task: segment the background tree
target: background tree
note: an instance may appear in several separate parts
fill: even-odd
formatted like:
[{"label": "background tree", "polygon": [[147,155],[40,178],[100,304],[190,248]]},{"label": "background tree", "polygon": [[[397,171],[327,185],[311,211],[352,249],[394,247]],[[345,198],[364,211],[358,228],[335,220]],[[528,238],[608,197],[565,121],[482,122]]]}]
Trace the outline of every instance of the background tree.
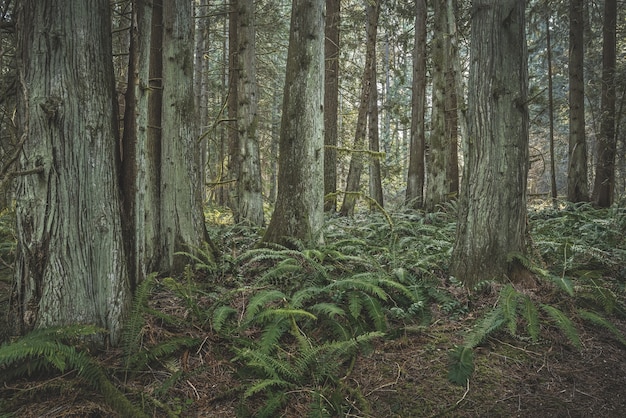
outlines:
[{"label": "background tree", "polygon": [[513,0],[481,0],[473,2],[472,11],[471,59],[469,85],[469,142],[466,155],[455,245],[453,249],[451,271],[469,287],[481,280],[508,276],[511,281],[518,282],[524,279],[523,269],[510,257],[525,252],[526,238],[526,183],[528,168],[528,122],[527,99],[528,82],[525,28],[525,2]]},{"label": "background tree", "polygon": [[337,164],[338,118],[339,72],[340,23],[341,19],[341,0],[326,0],[325,35],[325,78],[324,101],[324,189],[325,201],[324,205],[325,211],[335,212],[337,208]]},{"label": "background tree", "polygon": [[380,9],[380,0],[374,0],[373,2],[367,1],[366,6],[367,25],[366,26],[366,53],[361,84],[361,92],[355,131],[354,136],[354,143],[351,155],[349,169],[346,181],[345,192],[340,214],[344,216],[349,216],[353,215],[360,190],[361,178],[366,150],[367,123],[368,111],[370,106],[371,84],[375,81],[371,80],[375,70],[377,29],[378,27],[378,20]]},{"label": "background tree", "polygon": [[235,222],[246,222],[260,227],[264,222],[261,170],[257,128],[259,123],[257,112],[258,104],[258,91],[256,77],[256,50],[255,46],[256,30],[254,0],[236,0],[234,3],[237,15],[236,57],[237,77],[237,118],[236,122],[238,138],[237,146],[230,160],[237,160],[233,165],[236,169],[236,181],[232,198],[234,202],[232,206]]},{"label": "background tree", "polygon": [[415,208],[420,208],[423,203],[424,175],[425,123],[426,83],[426,61],[427,9],[425,0],[416,0],[415,34],[413,56],[413,71],[411,113],[411,135],[406,194],[406,203]]},{"label": "background tree", "polygon": [[323,225],[323,177],[324,145],[323,128],[324,123],[323,106],[324,78],[324,0],[294,0],[292,6],[289,45],[280,136],[278,192],[276,207],[262,241],[292,245],[295,239],[306,244],[314,244],[322,240],[321,230]]},{"label": "background tree", "polygon": [[604,5],[603,34],[602,61],[602,84],[600,133],[596,151],[597,157],[594,184],[592,198],[595,204],[601,207],[608,207],[612,204],[614,196],[616,140],[615,134],[616,106],[615,76],[616,64],[616,32],[617,4],[616,0],[605,0]]},{"label": "background tree", "polygon": [[458,159],[457,155],[458,123],[456,96],[457,85],[453,61],[454,57],[452,52],[451,27],[455,25],[455,15],[452,1],[439,1],[434,3],[434,18],[432,48],[432,84],[432,103],[431,134],[429,138],[425,198],[425,209],[432,211],[440,204],[447,201],[458,192]]},{"label": "background tree", "polygon": [[570,202],[583,202],[589,200],[587,165],[587,150],[585,128],[585,107],[584,70],[584,33],[582,29],[584,24],[583,0],[570,0],[569,19],[569,92],[569,152],[567,197]]},{"label": "background tree", "polygon": [[108,330],[110,340],[114,345],[119,338],[122,320],[131,300],[125,252],[122,236],[122,225],[117,174],[117,124],[113,109],[114,85],[108,0],[75,1],[21,1],[19,12],[20,89],[19,108],[20,134],[26,138],[20,160],[20,168],[24,173],[18,180],[16,199],[18,250],[14,299],[15,318],[20,332],[36,327],[82,323],[96,324]]}]

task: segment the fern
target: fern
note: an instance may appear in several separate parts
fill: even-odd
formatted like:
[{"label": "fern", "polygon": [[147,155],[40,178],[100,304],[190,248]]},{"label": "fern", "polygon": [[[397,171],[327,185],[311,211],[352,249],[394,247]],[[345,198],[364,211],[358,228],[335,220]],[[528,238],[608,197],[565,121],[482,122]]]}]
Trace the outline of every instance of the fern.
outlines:
[{"label": "fern", "polygon": [[474,364],[474,359],[473,350],[466,346],[458,346],[455,350],[450,353],[450,365],[448,373],[448,378],[451,382],[464,387],[474,372],[475,367]]},{"label": "fern", "polygon": [[503,321],[507,324],[509,331],[511,335],[515,335],[517,328],[517,311],[518,293],[509,283],[500,291],[500,299],[499,303],[501,307]]},{"label": "fern", "polygon": [[551,317],[556,325],[576,348],[581,348],[581,344],[578,332],[571,319],[567,317],[567,315],[557,308],[553,306],[545,304],[540,304],[541,308]]},{"label": "fern", "polygon": [[540,326],[539,325],[539,316],[538,311],[536,306],[533,302],[528,296],[524,295],[522,299],[523,301],[522,308],[522,315],[526,321],[527,325],[527,331],[529,335],[533,341],[537,341],[539,337]]},{"label": "fern", "polygon": [[611,332],[622,345],[626,347],[626,338],[623,333],[620,332],[615,325],[605,318],[598,314],[594,312],[589,311],[582,309],[578,309],[578,313],[581,318],[593,324],[604,328]]},{"label": "fern", "polygon": [[84,352],[80,351],[65,343],[84,339],[102,333],[102,329],[87,325],[75,325],[66,327],[52,327],[33,331],[27,335],[12,343],[0,346],[0,369],[5,383],[11,379],[25,376],[43,371],[55,369],[62,373],[68,370],[74,370],[92,387],[102,393],[107,404],[124,416],[147,417],[144,413],[130,402],[110,381],[101,367]]},{"label": "fern", "polygon": [[136,288],[131,309],[122,331],[120,344],[128,367],[129,357],[137,352],[140,346],[142,335],[142,328],[146,324],[143,316],[147,305],[147,301],[155,285],[156,274],[155,273],[146,277],[142,283]]},{"label": "fern", "polygon": [[464,346],[471,349],[481,344],[488,336],[496,331],[500,330],[506,321],[503,315],[502,307],[499,305],[493,308],[483,317],[466,337],[464,341]]}]

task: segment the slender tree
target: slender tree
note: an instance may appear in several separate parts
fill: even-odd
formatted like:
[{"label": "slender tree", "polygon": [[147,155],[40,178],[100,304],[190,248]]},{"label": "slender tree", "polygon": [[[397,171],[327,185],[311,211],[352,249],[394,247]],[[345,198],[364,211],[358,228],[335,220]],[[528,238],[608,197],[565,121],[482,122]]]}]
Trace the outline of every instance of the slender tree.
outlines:
[{"label": "slender tree", "polygon": [[605,0],[604,5],[603,32],[602,67],[601,108],[602,112],[599,138],[596,150],[597,157],[592,200],[598,207],[608,207],[613,203],[615,180],[616,130],[615,125],[616,113],[615,73],[616,67],[616,34],[617,4],[616,0]]},{"label": "slender tree", "polygon": [[256,77],[256,50],[255,46],[256,30],[254,0],[235,0],[237,18],[237,79],[237,118],[236,122],[238,138],[237,145],[231,158],[236,161],[236,183],[233,195],[233,213],[236,222],[245,222],[252,225],[261,226],[264,222],[260,158],[257,127],[259,122],[257,111],[258,105],[258,91]]},{"label": "slender tree", "polygon": [[570,0],[569,19],[569,128],[569,149],[567,199],[572,202],[583,202],[589,200],[587,165],[587,148],[585,130],[584,55],[584,34],[583,29],[584,25],[583,0]]},{"label": "slender tree", "polygon": [[325,202],[324,207],[326,212],[335,212],[337,208],[336,194],[337,190],[337,155],[336,151],[338,132],[338,104],[339,82],[339,59],[340,25],[341,15],[340,0],[326,0],[325,37],[325,78],[324,101],[324,143],[325,147],[324,162],[324,188]]},{"label": "slender tree", "polygon": [[457,159],[458,123],[455,70],[453,63],[451,32],[450,28],[455,25],[453,6],[452,1],[439,1],[434,3],[434,29],[432,45],[433,79],[431,134],[429,138],[429,151],[427,161],[427,184],[425,196],[425,209],[432,211],[440,204],[449,200],[458,192],[458,163]]},{"label": "slender tree", "polygon": [[322,241],[323,211],[323,179],[324,145],[323,128],[324,123],[323,106],[324,78],[324,0],[293,0],[292,5],[291,20],[279,148],[279,167],[278,190],[276,207],[262,241],[292,245],[294,240],[310,246]]},{"label": "slender tree", "polygon": [[[376,60],[373,61],[370,67],[371,75],[368,116],[368,134],[370,155],[369,168],[369,193],[371,201],[371,210],[378,210],[384,207],[384,203],[382,185],[381,158],[379,140],[379,106],[377,78],[377,69]],[[373,54],[376,55],[375,49]]]},{"label": "slender tree", "polygon": [[366,1],[366,14],[367,18],[366,33],[367,42],[365,64],[362,81],[360,103],[358,111],[353,152],[352,152],[348,174],[346,181],[345,193],[343,202],[340,211],[341,216],[349,216],[353,215],[361,184],[361,176],[364,164],[364,158],[366,150],[367,122],[368,111],[370,104],[370,99],[373,70],[372,69],[375,65],[376,53],[375,55],[379,12],[380,14],[380,0]]},{"label": "slender tree", "polygon": [[551,16],[549,12],[546,15],[546,40],[547,62],[548,72],[547,70],[548,82],[548,107],[549,129],[550,168],[551,195],[553,204],[557,208],[557,190],[556,175],[554,129],[554,110],[553,87],[552,60],[552,52],[551,37],[550,22]]},{"label": "slender tree", "polygon": [[95,324],[107,329],[110,342],[114,344],[119,340],[122,320],[130,302],[130,290],[126,254],[123,243],[121,210],[118,183],[117,120],[113,105],[115,88],[112,61],[109,1],[93,0],[76,2],[24,0],[20,3],[18,32],[21,88],[19,100],[19,117],[21,133],[25,140],[19,166],[23,174],[18,180],[16,198],[18,249],[14,298],[15,322],[21,333],[35,327],[81,323]]},{"label": "slender tree", "polygon": [[526,184],[528,169],[528,115],[527,104],[528,84],[525,27],[525,2],[516,0],[474,0],[472,7],[471,56],[469,86],[469,142],[465,162],[456,238],[451,265],[453,274],[470,287],[480,280],[492,278],[499,279],[506,277],[513,282],[523,282],[529,277],[514,255],[526,252]]},{"label": "slender tree", "polygon": [[122,173],[121,180],[127,235],[127,253],[131,255],[129,261],[131,276],[136,283],[145,277],[148,266],[145,262],[148,258],[146,246],[148,242],[146,228],[151,226],[146,221],[146,202],[151,201],[147,194],[155,188],[146,188],[148,164],[152,160],[148,155],[148,145],[153,138],[149,132],[149,104],[152,91],[150,77],[150,55],[152,16],[152,7],[147,4],[145,0],[136,0],[132,3],[128,73],[128,85],[125,98],[124,131],[122,145]]},{"label": "slender tree", "polygon": [[427,12],[425,0],[416,0],[415,38],[414,42],[411,117],[411,133],[406,195],[406,203],[416,209],[421,207],[423,203],[424,175],[425,123],[426,85],[426,31]]}]

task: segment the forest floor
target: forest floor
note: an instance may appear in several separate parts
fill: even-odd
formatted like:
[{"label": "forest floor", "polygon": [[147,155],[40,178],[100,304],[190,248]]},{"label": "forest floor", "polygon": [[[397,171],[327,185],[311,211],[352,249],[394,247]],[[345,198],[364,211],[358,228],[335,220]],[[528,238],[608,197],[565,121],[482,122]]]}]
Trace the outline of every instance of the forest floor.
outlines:
[{"label": "forest floor", "polygon": [[[501,330],[492,334],[474,350],[475,371],[465,386],[454,385],[447,378],[451,349],[462,343],[464,334],[475,325],[476,319],[497,303],[499,295],[496,285],[470,297],[441,278],[441,286],[445,287],[468,307],[451,315],[435,302],[431,304],[428,325],[408,324],[395,329],[391,337],[380,338],[343,368],[340,384],[348,407],[341,413],[328,416],[365,417],[534,417],[617,417],[626,411],[626,350],[611,332],[574,319],[580,336],[580,348],[575,348],[559,329],[542,324],[541,337],[536,341]],[[141,372],[126,376],[118,372],[110,373],[110,380],[151,416],[210,417],[243,417],[242,400],[246,378],[237,367],[229,342],[207,327],[191,319],[190,307],[180,295],[158,280],[147,301],[151,314],[146,316],[141,331],[143,344],[152,345],[178,337],[193,337],[200,343],[190,348],[182,348],[161,359],[153,362]],[[75,371],[70,371],[14,380],[0,388],[0,417],[119,417],[102,394],[86,385]],[[289,401],[279,416],[301,417],[310,415],[310,395],[306,385],[288,391]],[[91,354],[106,371],[122,370],[123,356],[119,348]],[[9,283],[0,279],[0,342],[8,337],[4,320],[8,303]],[[543,287],[533,290],[537,299],[548,303],[558,297],[552,288]],[[617,329],[626,335],[626,321],[622,318],[610,317]],[[248,411],[255,409],[261,398],[253,395],[246,399]],[[184,319],[174,326],[163,319],[164,315]],[[197,307],[209,306],[210,298],[199,297]]]},{"label": "forest floor", "polygon": [[[410,331],[398,338],[377,343],[373,352],[359,357],[344,383],[363,394],[368,410],[358,405],[347,417],[480,417],[617,417],[626,410],[626,350],[601,328],[586,328],[581,335],[583,350],[575,350],[555,332],[554,340],[535,343],[524,343],[505,334],[492,338],[477,351],[476,358],[476,371],[466,387],[456,386],[447,380],[448,352],[464,329],[472,326],[472,314],[453,322],[443,318],[426,329]],[[202,350],[181,352],[178,361],[189,374],[169,391],[175,402],[189,398],[187,406],[176,415],[185,417],[237,417],[240,384],[233,366],[225,356],[229,347],[221,347],[218,340],[206,334]],[[0,389],[0,396],[12,396],[16,402],[9,417],[112,417],[117,415],[107,404],[102,395],[79,383],[75,373],[69,372],[63,375],[17,381]],[[128,387],[132,393],[151,392],[171,374],[168,370],[156,368],[136,378]],[[292,402],[284,413],[285,418],[307,416],[307,399],[300,403]],[[152,339],[173,338],[172,332],[161,328],[155,320],[146,325]],[[120,359],[113,351],[99,355],[100,363],[114,367]],[[197,328],[177,330],[183,335],[200,335]],[[165,304],[172,295],[156,294],[154,299]],[[7,284],[0,281],[0,295],[6,295]],[[621,322],[619,328],[626,332],[626,324]],[[152,416],[166,416],[162,410]]]}]

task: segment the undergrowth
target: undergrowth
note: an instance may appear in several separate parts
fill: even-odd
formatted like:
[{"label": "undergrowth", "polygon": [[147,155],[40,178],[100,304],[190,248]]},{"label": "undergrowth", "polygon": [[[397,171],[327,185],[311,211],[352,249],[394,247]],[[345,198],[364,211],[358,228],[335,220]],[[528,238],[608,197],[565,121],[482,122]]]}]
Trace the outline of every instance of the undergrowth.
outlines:
[{"label": "undergrowth", "polygon": [[[626,346],[626,340],[610,319],[624,315],[626,214],[623,209],[596,210],[586,205],[568,206],[562,210],[544,209],[529,212],[529,226],[533,241],[530,253],[509,255],[533,273],[541,284],[539,290],[520,289],[511,284],[484,282],[469,290],[447,273],[455,234],[455,204],[449,204],[430,214],[413,211],[358,215],[354,218],[327,216],[323,245],[311,249],[296,243],[290,248],[278,246],[258,246],[261,230],[234,225],[212,226],[212,240],[222,252],[217,260],[209,247],[196,248],[180,254],[189,258],[189,265],[179,277],[150,276],[139,285],[122,336],[117,362],[104,364],[80,344],[80,337],[99,331],[90,327],[41,330],[0,347],[0,366],[4,381],[42,373],[63,373],[70,370],[106,398],[116,411],[183,417],[195,399],[182,397],[177,389],[203,368],[202,356],[210,352],[225,359],[238,383],[226,393],[238,400],[238,416],[280,416],[294,403],[307,405],[307,415],[315,417],[367,415],[372,408],[366,395],[350,378],[358,357],[370,353],[382,339],[409,338],[412,331],[426,331],[433,321],[454,321],[477,317],[460,345],[450,351],[449,380],[465,386],[473,374],[475,349],[500,332],[526,342],[537,343],[554,336],[557,329],[574,348],[581,347],[581,328],[586,324],[607,329],[618,342]],[[490,291],[495,295],[487,309],[477,310],[478,303]],[[191,354],[200,359],[196,368],[186,367],[183,360]]]}]

